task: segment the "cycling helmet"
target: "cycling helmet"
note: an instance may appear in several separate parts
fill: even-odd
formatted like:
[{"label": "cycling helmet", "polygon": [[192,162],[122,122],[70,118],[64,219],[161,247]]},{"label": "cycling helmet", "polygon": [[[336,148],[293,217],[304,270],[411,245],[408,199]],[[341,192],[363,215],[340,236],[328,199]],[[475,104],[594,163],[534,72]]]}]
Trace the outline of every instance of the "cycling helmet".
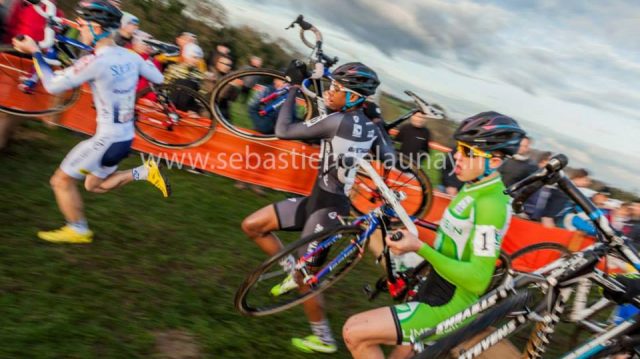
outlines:
[{"label": "cycling helmet", "polygon": [[458,141],[471,145],[483,151],[488,152],[498,151],[508,156],[516,154],[519,148],[520,142],[526,133],[513,118],[491,111],[477,114],[464,120],[454,134],[454,138]]},{"label": "cycling helmet", "polygon": [[343,85],[346,89],[351,90],[363,96],[369,96],[374,94],[380,83],[376,72],[360,62],[353,62],[342,65],[335,69],[331,75],[332,79]]},{"label": "cycling helmet", "polygon": [[108,1],[104,0],[84,0],[79,2],[76,9],[77,14],[84,20],[94,22],[100,25],[104,31],[111,31],[119,28],[121,24],[122,12]]}]

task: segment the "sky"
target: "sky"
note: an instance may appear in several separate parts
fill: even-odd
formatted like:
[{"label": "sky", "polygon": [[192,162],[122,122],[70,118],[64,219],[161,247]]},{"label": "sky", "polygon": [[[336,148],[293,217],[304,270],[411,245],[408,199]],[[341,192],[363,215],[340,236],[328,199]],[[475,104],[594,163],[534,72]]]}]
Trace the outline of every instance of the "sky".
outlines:
[{"label": "sky", "polygon": [[515,117],[534,139],[534,148],[564,153],[569,156],[571,166],[588,168],[595,178],[640,194],[640,40],[640,4],[635,0],[607,0],[606,4],[597,0],[326,0],[319,1],[265,0],[217,0],[227,10],[229,22],[234,25],[248,25],[267,34],[272,39],[282,38],[304,54],[307,50],[298,38],[298,30],[284,30],[300,13],[323,32],[325,53],[340,57],[340,62],[361,61],[376,70],[382,81],[382,90],[402,96],[402,90],[409,89],[445,107],[451,118],[459,120],[482,111],[493,110]]}]

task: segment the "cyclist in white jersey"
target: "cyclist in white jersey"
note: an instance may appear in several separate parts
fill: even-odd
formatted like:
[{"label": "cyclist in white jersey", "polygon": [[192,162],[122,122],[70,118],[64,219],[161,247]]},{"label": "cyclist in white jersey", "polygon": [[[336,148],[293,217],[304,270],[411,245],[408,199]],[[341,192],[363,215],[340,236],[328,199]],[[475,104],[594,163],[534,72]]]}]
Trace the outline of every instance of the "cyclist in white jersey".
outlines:
[{"label": "cyclist in white jersey", "polygon": [[38,232],[38,237],[49,242],[60,243],[90,243],[93,237],[83,212],[83,202],[76,184],[84,178],[84,186],[89,192],[104,193],[136,180],[147,180],[159,189],[166,198],[170,193],[169,183],[153,160],[149,160],[139,167],[123,171],[116,171],[118,163],[129,154],[134,134],[134,111],[136,91],[139,75],[154,83],[163,83],[163,75],[150,63],[146,62],[137,54],[116,45],[112,37],[112,32],[119,27],[122,13],[106,0],[86,0],[79,3],[77,9],[81,41],[95,48],[94,54],[82,57],[70,68],[54,73],[46,62],[36,43],[28,36],[13,38],[13,45],[19,51],[33,55],[34,65],[45,89],[54,94],[63,92],[88,82],[92,90],[97,116],[97,127],[95,136],[80,143],[72,149],[51,178],[50,182],[60,209],[68,223],[59,230]]}]

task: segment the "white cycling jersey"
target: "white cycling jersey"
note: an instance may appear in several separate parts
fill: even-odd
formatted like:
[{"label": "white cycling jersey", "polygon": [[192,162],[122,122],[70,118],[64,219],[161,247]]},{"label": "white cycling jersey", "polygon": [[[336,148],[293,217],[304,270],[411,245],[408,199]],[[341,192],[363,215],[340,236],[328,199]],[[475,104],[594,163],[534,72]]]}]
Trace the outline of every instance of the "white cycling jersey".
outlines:
[{"label": "white cycling jersey", "polygon": [[55,94],[78,87],[87,81],[90,85],[97,114],[97,125],[96,136],[101,135],[109,136],[113,141],[123,141],[132,139],[134,135],[134,127],[133,123],[136,92],[139,77],[143,76],[151,82],[159,84],[164,80],[162,73],[150,62],[144,60],[138,54],[118,46],[104,46],[96,50],[95,54],[87,55],[79,59],[73,66],[54,73],[46,63],[41,53],[34,54],[34,65],[45,89],[50,93]]}]

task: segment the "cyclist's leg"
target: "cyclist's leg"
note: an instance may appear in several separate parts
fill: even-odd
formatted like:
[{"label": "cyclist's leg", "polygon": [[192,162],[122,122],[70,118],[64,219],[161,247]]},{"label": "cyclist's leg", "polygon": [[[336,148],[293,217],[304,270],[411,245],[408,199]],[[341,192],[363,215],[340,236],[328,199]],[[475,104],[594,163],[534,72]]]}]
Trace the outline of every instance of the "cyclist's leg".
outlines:
[{"label": "cyclist's leg", "polygon": [[[448,302],[442,305],[434,306],[418,302],[412,302],[401,304],[388,308],[381,308],[391,313],[387,315],[383,314],[383,310],[379,309],[357,314],[348,319],[343,328],[343,336],[348,346],[355,358],[365,358],[379,351],[379,345],[395,344],[400,345],[407,345],[411,343],[411,338],[419,337],[423,332],[433,327],[472,304],[478,297],[457,291]],[[381,330],[385,328],[385,332],[377,332],[369,328],[378,321],[383,321]],[[389,315],[394,323],[394,331],[388,330]],[[399,355],[406,353],[409,349],[402,349],[396,353]],[[390,342],[389,338],[394,338],[394,342]]]},{"label": "cyclist's leg", "polygon": [[389,307],[382,307],[351,316],[343,326],[343,338],[347,347],[354,358],[384,358],[384,354],[381,349],[380,345],[393,345],[397,344],[398,338],[398,334],[394,317]]},{"label": "cyclist's leg", "polygon": [[[318,351],[330,353],[336,351],[337,347],[324,311],[324,301],[322,295],[317,295],[304,302],[303,307],[310,324],[313,335],[305,338],[296,338],[292,339],[292,344],[297,348],[304,351]],[[349,215],[348,200],[343,203],[335,203],[336,207],[331,207],[319,209],[312,211],[306,222],[302,233],[302,237],[338,226],[341,224],[339,217]],[[326,251],[317,255],[311,259],[310,263],[312,267],[321,267],[325,260],[328,253]],[[318,243],[311,242],[307,250],[313,250]],[[315,201],[311,200],[310,207],[323,203],[321,201]]]},{"label": "cyclist's leg", "polygon": [[85,180],[85,189],[90,192],[99,193],[104,193],[116,188],[120,187],[134,180],[132,170],[116,171],[119,162],[126,158],[130,152],[132,141],[121,141],[105,145],[106,149],[100,158],[100,162],[92,167],[89,171]]},{"label": "cyclist's leg", "polygon": [[298,231],[302,229],[306,217],[304,212],[306,203],[306,197],[300,197],[296,198],[290,198],[262,208],[245,218],[240,226],[247,236],[251,239],[266,253],[271,256],[279,252],[282,248],[282,243],[272,232],[277,230]]}]

